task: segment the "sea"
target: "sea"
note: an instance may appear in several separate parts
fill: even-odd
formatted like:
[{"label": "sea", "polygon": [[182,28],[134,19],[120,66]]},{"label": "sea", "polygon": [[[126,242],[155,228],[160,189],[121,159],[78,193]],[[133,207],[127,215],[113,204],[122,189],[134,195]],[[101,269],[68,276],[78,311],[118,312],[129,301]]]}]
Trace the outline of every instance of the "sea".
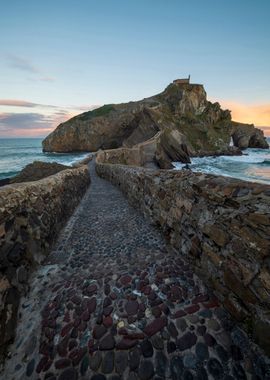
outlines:
[{"label": "sea", "polygon": [[[192,158],[189,165],[190,169],[196,172],[202,172],[236,178],[249,181],[270,184],[270,149],[245,149],[242,156],[197,157]],[[0,139],[0,179],[9,178],[14,176],[24,167],[31,162],[36,161],[56,162],[70,166],[77,161],[86,157],[89,152],[71,153],[46,153],[42,152],[42,138],[13,138],[11,139]],[[181,169],[186,165],[176,161],[174,164],[175,169]],[[270,137],[268,141],[270,145]]]},{"label": "sea", "polygon": [[[270,184],[270,149],[263,149],[249,148],[243,151],[243,155],[239,156],[197,157],[191,158],[191,162],[188,166],[193,172],[202,172],[217,175],[227,176],[248,181]],[[185,164],[178,162],[173,162],[175,169],[179,170],[186,166]],[[270,138],[267,138],[268,143],[270,144]]]},{"label": "sea", "polygon": [[28,164],[36,161],[55,162],[70,166],[77,161],[86,157],[89,153],[85,152],[75,153],[46,153],[42,152],[42,138],[2,138],[0,141],[0,179],[9,178],[14,176]]}]

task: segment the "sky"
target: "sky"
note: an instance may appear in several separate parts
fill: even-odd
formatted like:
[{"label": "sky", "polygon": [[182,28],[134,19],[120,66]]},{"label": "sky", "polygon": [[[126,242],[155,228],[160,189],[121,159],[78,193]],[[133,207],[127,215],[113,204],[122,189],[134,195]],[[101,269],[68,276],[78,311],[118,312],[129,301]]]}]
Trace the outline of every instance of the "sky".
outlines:
[{"label": "sky", "polygon": [[44,137],[61,122],[77,114],[104,104],[138,100],[160,92],[175,79],[191,75],[191,82],[204,84],[209,100],[220,102],[223,108],[230,108],[234,120],[251,123],[263,128],[266,134],[270,136],[270,0],[264,0],[124,0],[48,0],[44,1],[20,0],[2,0],[0,11],[0,137]]}]

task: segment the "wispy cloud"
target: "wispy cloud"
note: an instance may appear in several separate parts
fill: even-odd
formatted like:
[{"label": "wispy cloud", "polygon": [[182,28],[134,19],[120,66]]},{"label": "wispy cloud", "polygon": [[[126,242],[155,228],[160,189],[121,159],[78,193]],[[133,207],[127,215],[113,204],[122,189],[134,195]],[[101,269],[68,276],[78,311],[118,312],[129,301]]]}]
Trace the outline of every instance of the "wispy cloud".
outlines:
[{"label": "wispy cloud", "polygon": [[4,106],[21,107],[34,107],[38,106],[38,104],[22,100],[10,99],[0,99],[0,106]]},{"label": "wispy cloud", "polygon": [[40,128],[45,127],[43,128],[48,128],[48,124],[51,122],[50,117],[37,113],[4,113],[0,114],[0,126],[5,128],[8,129],[30,129],[35,128],[38,126]]},{"label": "wispy cloud", "polygon": [[37,103],[25,100],[13,99],[0,99],[0,106],[15,107],[23,107],[30,108],[37,107],[54,108],[58,108],[57,106],[44,104]]},{"label": "wispy cloud", "polygon": [[23,57],[16,55],[12,54],[8,54],[7,56],[7,60],[10,67],[26,72],[32,75],[32,79],[37,80],[49,82],[52,82],[56,79],[52,77],[45,74],[40,68],[35,65],[29,60]]},{"label": "wispy cloud", "polygon": [[0,102],[0,106],[12,106],[19,107],[34,108],[38,112],[4,112],[0,113],[0,137],[42,137],[48,134],[61,123],[82,112],[83,111],[90,110],[98,107],[96,106],[85,106],[71,107],[73,106],[64,107],[44,105],[21,100],[2,99]]},{"label": "wispy cloud", "polygon": [[46,115],[39,113],[0,113],[0,137],[9,136],[44,136],[50,132],[60,123],[68,119],[73,115],[68,112],[64,113],[56,112],[50,115]]}]

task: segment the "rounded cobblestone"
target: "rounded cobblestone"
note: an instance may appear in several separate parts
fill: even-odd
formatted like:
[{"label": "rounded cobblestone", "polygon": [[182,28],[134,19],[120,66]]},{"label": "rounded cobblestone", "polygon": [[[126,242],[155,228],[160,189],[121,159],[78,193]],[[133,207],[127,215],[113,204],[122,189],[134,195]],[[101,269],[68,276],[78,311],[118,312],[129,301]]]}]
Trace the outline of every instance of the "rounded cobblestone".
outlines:
[{"label": "rounded cobblestone", "polygon": [[[33,325],[36,333],[30,332],[24,348],[16,340],[17,350],[11,361],[10,371],[4,378],[36,378],[66,380],[92,379],[97,380],[126,378],[131,380],[168,379],[227,379],[231,376],[238,379],[255,378],[263,380],[270,376],[270,369],[261,355],[254,351],[246,336],[206,290],[204,285],[193,272],[191,266],[186,259],[170,247],[160,231],[146,220],[140,212],[130,206],[120,191],[110,183],[97,177],[93,161],[90,165],[91,185],[80,205],[60,236],[57,244],[40,270],[40,280],[36,274],[27,301],[31,307],[21,310],[22,318],[28,322],[34,312],[41,317],[41,325]],[[28,330],[25,325],[18,324],[18,335],[23,336]],[[52,275],[43,274],[51,269]],[[41,303],[33,302],[39,297]]]}]

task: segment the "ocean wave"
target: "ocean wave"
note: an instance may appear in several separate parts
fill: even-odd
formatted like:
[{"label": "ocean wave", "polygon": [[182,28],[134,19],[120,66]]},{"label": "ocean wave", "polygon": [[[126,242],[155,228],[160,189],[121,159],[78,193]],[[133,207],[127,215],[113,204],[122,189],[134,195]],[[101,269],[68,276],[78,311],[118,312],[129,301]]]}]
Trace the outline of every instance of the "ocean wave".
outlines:
[{"label": "ocean wave", "polygon": [[270,166],[270,159],[267,159],[265,160],[260,164],[263,165]]}]

